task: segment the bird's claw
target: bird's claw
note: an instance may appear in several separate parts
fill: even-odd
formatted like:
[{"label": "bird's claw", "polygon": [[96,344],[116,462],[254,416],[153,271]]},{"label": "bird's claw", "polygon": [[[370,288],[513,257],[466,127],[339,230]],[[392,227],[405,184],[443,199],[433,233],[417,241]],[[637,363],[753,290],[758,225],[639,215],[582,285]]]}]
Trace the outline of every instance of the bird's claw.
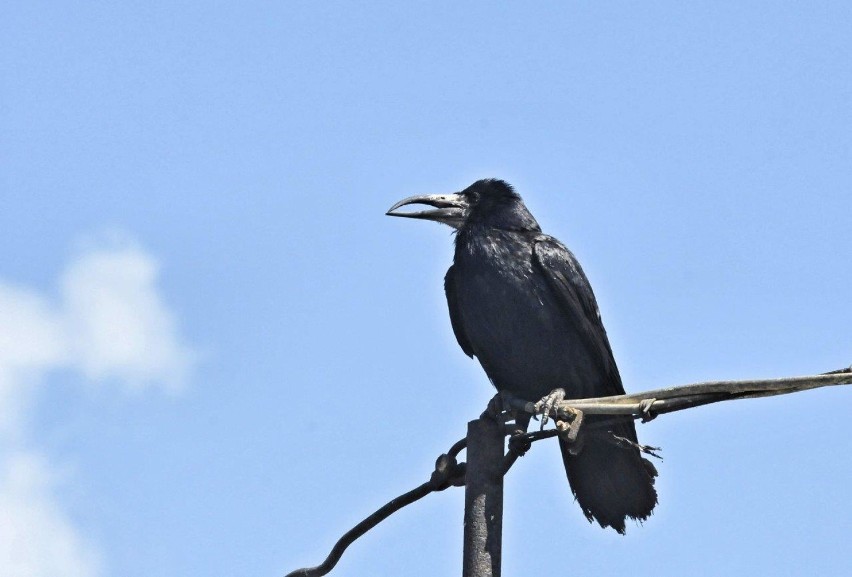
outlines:
[{"label": "bird's claw", "polygon": [[560,402],[565,399],[566,394],[563,388],[556,388],[536,403],[534,407],[537,414],[541,416],[540,429],[543,429],[550,417],[550,414],[554,407]]}]

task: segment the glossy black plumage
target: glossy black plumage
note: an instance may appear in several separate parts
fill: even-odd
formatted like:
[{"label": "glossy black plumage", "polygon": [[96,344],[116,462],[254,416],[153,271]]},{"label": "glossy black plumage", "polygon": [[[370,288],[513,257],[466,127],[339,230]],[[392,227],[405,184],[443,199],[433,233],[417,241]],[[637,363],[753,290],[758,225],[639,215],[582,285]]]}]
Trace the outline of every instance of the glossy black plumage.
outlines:
[{"label": "glossy black plumage", "polygon": [[[390,215],[409,216],[393,211],[405,204],[428,203],[439,210],[419,213],[415,217],[441,221],[457,228],[454,261],[444,280],[453,331],[464,353],[477,358],[495,387],[534,402],[557,388],[564,388],[569,399],[622,394],[624,390],[591,287],[574,255],[556,239],[545,234],[513,189],[502,180],[480,180],[456,195],[412,197],[391,208]],[[582,450],[573,456],[561,440],[560,446],[570,486],[587,518],[624,533],[626,517],[642,520],[650,515],[658,499],[653,485],[656,471],[635,447],[616,442],[614,435],[637,442],[633,421],[625,418],[601,427],[601,418],[588,417],[584,426]]]}]

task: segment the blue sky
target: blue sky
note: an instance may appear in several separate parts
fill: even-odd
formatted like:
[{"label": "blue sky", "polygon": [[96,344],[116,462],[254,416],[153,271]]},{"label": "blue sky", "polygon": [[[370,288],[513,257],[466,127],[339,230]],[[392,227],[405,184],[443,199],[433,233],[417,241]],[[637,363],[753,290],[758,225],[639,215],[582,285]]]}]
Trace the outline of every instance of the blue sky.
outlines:
[{"label": "blue sky", "polygon": [[[575,250],[593,284],[628,391],[708,380],[812,374],[851,364],[852,8],[845,2],[370,3],[33,3],[5,4],[0,21],[0,506],[0,577],[198,575],[276,575],[320,561],[338,536],[386,500],[426,480],[436,456],[459,438],[493,393],[479,366],[464,356],[452,337],[441,286],[453,250],[450,229],[383,216],[404,195],[457,191],[479,177],[503,177],[515,185],[544,228]],[[852,531],[850,390],[837,389],[688,410],[639,427],[642,441],[663,447],[657,513],[622,537],[587,524],[571,497],[555,446],[543,443],[517,464],[505,482],[504,575],[558,568],[573,574],[695,575],[850,575],[852,563],[844,545]],[[333,575],[456,575],[461,559],[463,491],[455,488],[408,507],[352,546]]]}]

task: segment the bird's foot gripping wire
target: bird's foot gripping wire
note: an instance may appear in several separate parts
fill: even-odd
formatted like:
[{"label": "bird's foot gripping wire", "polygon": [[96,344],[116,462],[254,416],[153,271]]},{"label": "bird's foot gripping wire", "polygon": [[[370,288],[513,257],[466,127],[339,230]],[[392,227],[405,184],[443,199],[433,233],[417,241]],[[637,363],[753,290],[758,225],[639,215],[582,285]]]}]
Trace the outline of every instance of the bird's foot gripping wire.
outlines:
[{"label": "bird's foot gripping wire", "polygon": [[540,429],[543,429],[550,417],[553,410],[559,403],[565,399],[566,394],[563,388],[556,388],[540,400],[534,405],[535,412],[541,417]]},{"label": "bird's foot gripping wire", "polygon": [[517,459],[525,454],[530,448],[533,442],[557,436],[567,442],[571,454],[579,454],[583,445],[583,437],[579,434],[583,419],[583,412],[569,407],[561,410],[561,414],[555,420],[556,427],[552,429],[527,432],[516,425],[507,425],[506,431],[509,436],[508,445],[508,451],[501,468],[504,475]]}]

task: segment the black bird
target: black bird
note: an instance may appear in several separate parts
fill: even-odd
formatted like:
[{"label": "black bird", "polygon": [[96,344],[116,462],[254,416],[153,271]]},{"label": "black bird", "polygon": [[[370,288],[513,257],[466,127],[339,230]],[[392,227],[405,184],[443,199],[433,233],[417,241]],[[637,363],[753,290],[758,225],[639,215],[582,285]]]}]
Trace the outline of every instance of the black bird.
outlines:
[{"label": "black bird", "polygon": [[[454,262],[445,276],[445,288],[453,331],[464,353],[476,357],[496,388],[527,400],[539,400],[560,387],[570,399],[624,394],[624,390],[590,284],[574,255],[559,240],[542,233],[538,224],[511,185],[499,179],[483,179],[455,194],[414,196],[396,203],[387,215],[430,220],[449,225],[456,229]],[[651,514],[658,500],[653,481],[657,474],[652,464],[640,455],[634,424],[630,418],[587,417],[581,430],[580,449],[560,439],[560,448],[571,489],[588,520],[624,533],[626,517],[642,521]],[[396,212],[401,206],[421,203],[435,208],[418,212]]]}]

